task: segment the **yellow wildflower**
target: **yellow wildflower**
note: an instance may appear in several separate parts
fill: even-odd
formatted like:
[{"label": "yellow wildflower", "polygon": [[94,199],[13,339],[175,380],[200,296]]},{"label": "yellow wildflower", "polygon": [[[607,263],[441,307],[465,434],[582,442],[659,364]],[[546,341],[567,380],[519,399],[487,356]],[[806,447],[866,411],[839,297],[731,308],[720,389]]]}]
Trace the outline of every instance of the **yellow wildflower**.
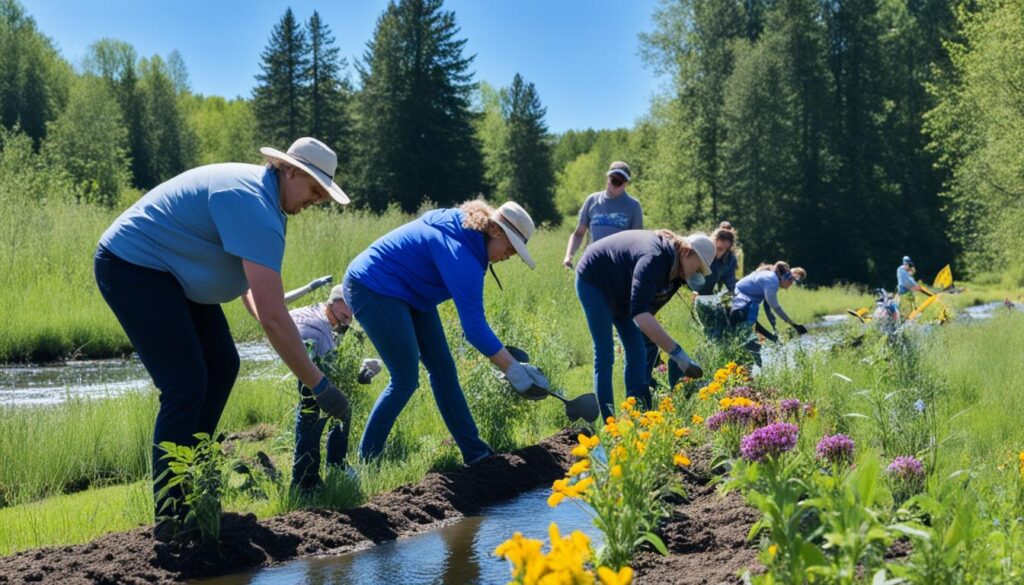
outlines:
[{"label": "yellow wildflower", "polygon": [[703,424],[705,419],[699,415],[695,414],[694,414],[691,419],[693,424],[698,425],[699,425]]},{"label": "yellow wildflower", "polygon": [[565,498],[565,494],[561,492],[553,492],[549,497],[547,501],[548,505],[553,508],[557,506]]},{"label": "yellow wildflower", "polygon": [[592,449],[598,445],[600,441],[599,437],[596,435],[589,437],[581,432],[577,438],[579,445],[587,448]]},{"label": "yellow wildflower", "polygon": [[622,474],[622,470],[621,465],[616,464],[612,466],[610,470],[610,474],[612,478],[621,478]]},{"label": "yellow wildflower", "polygon": [[580,445],[575,447],[572,451],[572,455],[579,458],[587,457],[589,453],[589,449],[584,446]]},{"label": "yellow wildflower", "polygon": [[634,442],[634,446],[640,455],[644,455],[646,450],[647,445],[643,442],[638,440]]},{"label": "yellow wildflower", "polygon": [[689,466],[691,464],[691,460],[684,454],[680,453],[673,456],[673,463],[678,466],[685,467]]},{"label": "yellow wildflower", "polygon": [[568,488],[568,484],[569,480],[567,478],[563,478],[554,481],[552,487],[553,490],[557,492],[564,492]]},{"label": "yellow wildflower", "polygon": [[768,547],[767,551],[770,557],[774,558],[776,555],[778,551],[778,545],[773,543]]},{"label": "yellow wildflower", "polygon": [[652,438],[652,433],[648,431],[643,431],[638,434],[639,439],[643,441],[648,441]]},{"label": "yellow wildflower", "polygon": [[582,473],[589,471],[590,465],[589,459],[584,459],[577,462],[571,466],[568,472],[568,476],[573,477]]},{"label": "yellow wildflower", "polygon": [[674,430],[674,435],[676,438],[680,438],[688,436],[691,430],[687,427],[682,427]]},{"label": "yellow wildflower", "polygon": [[617,572],[607,567],[601,566],[597,571],[599,580],[602,585],[631,585],[634,571],[629,567],[623,567]]}]

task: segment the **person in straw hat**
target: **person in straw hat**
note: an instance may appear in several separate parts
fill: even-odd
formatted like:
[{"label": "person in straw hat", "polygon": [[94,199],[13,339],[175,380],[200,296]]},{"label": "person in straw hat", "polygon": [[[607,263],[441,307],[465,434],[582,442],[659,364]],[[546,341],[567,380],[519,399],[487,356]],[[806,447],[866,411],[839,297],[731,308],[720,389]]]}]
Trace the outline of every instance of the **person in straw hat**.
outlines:
[{"label": "person in straw hat", "polygon": [[512,201],[494,209],[482,201],[470,201],[457,208],[433,210],[379,238],[349,264],[343,283],[345,299],[376,349],[390,375],[389,383],[378,397],[369,415],[359,448],[362,459],[373,459],[381,453],[394,423],[419,384],[419,361],[426,367],[434,397],[444,421],[459,448],[465,464],[476,464],[494,453],[481,438],[459,383],[456,369],[436,306],[452,298],[468,342],[503,372],[517,393],[533,400],[545,397],[549,384],[541,372],[534,366],[518,362],[492,331],[485,317],[483,298],[485,274],[489,264],[504,261],[516,254],[532,270],[536,264],[527,249],[527,242],[534,232],[534,222],[524,209]]},{"label": "person in straw hat", "polygon": [[661,326],[653,314],[685,283],[694,291],[701,287],[714,259],[715,245],[705,234],[695,234],[684,237],[665,229],[656,231],[630,230],[608,236],[589,246],[584,252],[576,268],[576,291],[586,317],[594,347],[594,386],[604,420],[615,413],[612,374],[615,353],[612,335],[613,326],[618,332],[625,355],[624,373],[626,394],[642,403],[644,409],[651,408],[650,380],[646,357],[645,336],[668,354],[686,377],[701,378],[704,371]]},{"label": "person in straw hat", "polygon": [[286,152],[262,147],[266,166],[232,163],[209,165],[189,170],[153,188],[118,218],[101,236],[94,259],[95,278],[101,294],[120,323],[160,393],[153,448],[153,484],[158,523],[153,534],[158,539],[170,538],[186,514],[179,487],[168,487],[167,464],[159,444],[195,445],[197,432],[213,435],[238,373],[239,357],[221,305],[238,297],[259,322],[274,349],[297,378],[311,390],[323,412],[345,419],[350,409],[346,399],[311,361],[285,305],[281,274],[287,217],[328,199],[347,205],[349,198],[333,179],[337,165],[337,154],[320,141],[309,137],[296,140]]}]

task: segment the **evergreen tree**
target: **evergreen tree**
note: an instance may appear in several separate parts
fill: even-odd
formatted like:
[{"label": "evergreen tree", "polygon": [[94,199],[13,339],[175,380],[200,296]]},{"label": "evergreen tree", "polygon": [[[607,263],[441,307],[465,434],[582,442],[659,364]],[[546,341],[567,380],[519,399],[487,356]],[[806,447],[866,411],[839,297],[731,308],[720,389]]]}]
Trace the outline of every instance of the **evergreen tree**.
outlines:
[{"label": "evergreen tree", "polygon": [[339,56],[339,50],[335,45],[335,40],[328,25],[323,21],[315,10],[306,27],[309,43],[309,70],[306,77],[309,83],[307,92],[309,119],[308,134],[321,140],[334,149],[339,158],[339,167],[343,173],[350,172],[352,124],[348,114],[352,92],[346,73],[347,61]]},{"label": "evergreen tree", "polygon": [[261,54],[261,73],[256,76],[258,83],[253,92],[253,107],[263,140],[284,150],[297,138],[308,134],[308,118],[306,96],[310,70],[309,43],[305,33],[296,19],[292,10],[288,8],[272,32],[268,45]]},{"label": "evergreen tree", "polygon": [[526,83],[517,72],[510,88],[502,97],[502,110],[507,128],[505,150],[509,171],[507,191],[499,194],[519,203],[529,212],[535,223],[560,223],[560,217],[555,208],[553,193],[554,181],[551,163],[551,149],[544,120],[546,110],[542,105],[533,83]]},{"label": "evergreen tree", "polygon": [[377,210],[395,201],[407,212],[415,211],[425,199],[441,205],[449,205],[479,194],[483,186],[482,156],[473,131],[474,117],[468,106],[475,86],[469,69],[473,58],[463,56],[465,40],[455,38],[459,32],[454,13],[443,11],[441,0],[399,0],[390,3],[378,20],[376,30],[358,67],[363,87],[356,101],[357,160],[354,166],[359,172],[353,192]]}]

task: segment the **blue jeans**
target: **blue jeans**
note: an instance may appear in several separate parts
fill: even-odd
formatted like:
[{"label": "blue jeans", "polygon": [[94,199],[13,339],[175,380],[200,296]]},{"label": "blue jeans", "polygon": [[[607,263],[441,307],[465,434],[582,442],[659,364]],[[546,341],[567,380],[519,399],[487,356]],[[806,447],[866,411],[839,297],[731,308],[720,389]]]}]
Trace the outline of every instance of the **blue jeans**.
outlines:
[{"label": "blue jeans", "polygon": [[[239,370],[239,357],[221,306],[198,304],[187,299],[180,284],[172,274],[135,265],[100,247],[94,257],[94,273],[101,294],[120,323],[160,393],[153,438],[153,487],[155,497],[169,478],[161,477],[168,466],[158,445],[165,441],[191,446],[197,444],[193,434],[202,432],[213,435]],[[181,489],[171,489],[167,496],[181,499]],[[164,501],[155,498],[158,516]]]},{"label": "blue jeans", "polygon": [[360,457],[370,459],[379,455],[398,416],[419,385],[419,361],[423,362],[441,416],[459,448],[466,463],[473,463],[491,454],[492,450],[480,437],[459,382],[455,363],[448,347],[443,327],[436,307],[425,311],[417,311],[400,299],[379,294],[346,276],[344,283],[344,295],[355,316],[380,355],[390,376],[389,383],[378,397],[372,409],[360,442]]},{"label": "blue jeans", "polygon": [[625,354],[624,374],[627,397],[634,397],[646,408],[650,408],[651,394],[649,385],[650,379],[644,335],[629,317],[616,318],[600,290],[594,286],[577,277],[576,290],[584,311],[594,344],[594,388],[597,395],[603,420],[615,414],[615,406],[612,379],[614,360],[614,343],[612,335],[612,326],[618,332]]},{"label": "blue jeans", "polygon": [[[296,409],[295,429],[296,441],[293,460],[292,485],[305,489],[313,488],[322,483],[319,474],[321,458],[320,441],[328,419],[321,417],[320,409],[310,389],[298,381],[300,401]],[[328,431],[326,445],[326,464],[345,468],[345,459],[347,454],[350,426],[350,419],[341,423],[334,423]]]}]

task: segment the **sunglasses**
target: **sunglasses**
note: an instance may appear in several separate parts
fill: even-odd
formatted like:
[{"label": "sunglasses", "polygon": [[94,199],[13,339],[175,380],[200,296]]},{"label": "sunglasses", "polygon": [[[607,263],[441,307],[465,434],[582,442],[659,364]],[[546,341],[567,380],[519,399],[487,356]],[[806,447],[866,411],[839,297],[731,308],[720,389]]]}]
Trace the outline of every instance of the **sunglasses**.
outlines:
[{"label": "sunglasses", "polygon": [[609,177],[609,182],[614,186],[618,187],[623,185],[625,181],[621,177],[614,175]]}]

